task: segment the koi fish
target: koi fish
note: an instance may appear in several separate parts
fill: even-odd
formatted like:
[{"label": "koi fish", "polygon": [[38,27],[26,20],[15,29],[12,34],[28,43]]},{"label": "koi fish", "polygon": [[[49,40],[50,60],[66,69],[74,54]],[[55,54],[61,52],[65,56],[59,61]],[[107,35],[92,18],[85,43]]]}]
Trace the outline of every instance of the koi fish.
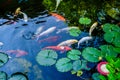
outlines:
[{"label": "koi fish", "polygon": [[97,22],[93,23],[94,24],[90,27],[89,32],[90,37],[92,33],[95,28],[97,27],[98,23],[99,22]]},{"label": "koi fish", "polygon": [[72,29],[80,29],[77,27],[72,26],[74,27],[68,27],[60,29],[56,32],[57,34],[64,31],[68,31]]},{"label": "koi fish", "polygon": [[38,41],[38,38],[44,35],[46,35],[51,33],[56,29],[55,25],[54,27],[49,28],[38,35],[34,35],[33,37],[34,39],[34,37],[37,38]]},{"label": "koi fish", "polygon": [[79,47],[80,44],[89,40],[90,40],[94,39],[90,36],[86,36],[88,37],[84,37],[78,41],[78,49]]},{"label": "koi fish", "polygon": [[71,40],[67,40],[62,42],[57,45],[58,46],[72,46],[70,45],[74,44],[78,42],[78,40],[74,39],[69,39]]},{"label": "koi fish", "polygon": [[57,18],[57,22],[58,21],[62,20],[60,21],[66,21],[66,19],[62,16],[56,13],[50,13],[51,15]]},{"label": "koi fish", "polygon": [[19,13],[20,15],[21,9],[19,6],[15,11],[14,17],[15,15],[16,17]]},{"label": "koi fish", "polygon": [[43,26],[40,27],[36,30],[35,35],[39,35],[42,31],[43,30]]},{"label": "koi fish", "polygon": [[26,23],[28,21],[28,17],[26,13],[22,12],[19,13],[23,14],[23,19]]},{"label": "koi fish", "polygon": [[63,51],[68,51],[72,49],[73,48],[71,48],[68,46],[49,46],[42,49],[50,49]]},{"label": "koi fish", "polygon": [[55,11],[56,11],[59,5],[62,0],[56,0],[56,4]]},{"label": "koi fish", "polygon": [[2,42],[0,42],[0,46],[3,46],[5,44]]},{"label": "koi fish", "polygon": [[18,50],[9,50],[5,52],[10,53],[16,54],[15,58],[16,57],[19,57],[29,54],[25,51],[21,50],[17,49]]},{"label": "koi fish", "polygon": [[59,36],[51,36],[53,37],[49,37],[41,40],[38,40],[39,43],[47,41],[48,42],[52,42],[50,41],[54,42],[58,40]]}]

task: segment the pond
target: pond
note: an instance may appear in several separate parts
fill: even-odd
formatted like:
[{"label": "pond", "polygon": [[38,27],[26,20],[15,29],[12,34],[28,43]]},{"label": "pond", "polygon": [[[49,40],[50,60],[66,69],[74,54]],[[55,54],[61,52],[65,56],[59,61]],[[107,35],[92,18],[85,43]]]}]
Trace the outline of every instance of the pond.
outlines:
[{"label": "pond", "polygon": [[[67,14],[65,10],[66,15],[60,15],[59,9],[58,11],[51,12],[47,10],[45,10],[41,12],[34,10],[29,14],[25,14],[30,12],[26,10],[25,11],[21,10],[21,7],[17,7],[15,12],[14,15],[11,12],[4,15],[0,18],[0,74],[0,80],[54,80],[91,80],[107,80],[111,79],[115,80],[120,79],[119,75],[120,73],[120,66],[118,65],[120,62],[119,56],[120,50],[120,25],[119,20],[120,22],[119,10],[118,8],[114,8],[110,9],[106,14],[103,9],[99,11],[101,12],[97,12],[95,18],[96,16],[97,20],[91,19],[88,17],[84,17],[90,15],[85,15],[84,10],[82,16],[77,17],[73,22],[70,21],[63,17],[68,17],[69,20],[74,19],[77,15],[74,14],[74,17],[70,19],[68,16],[68,12]],[[23,4],[27,2],[28,1],[32,3],[32,0],[31,1],[27,0],[18,0],[19,4]],[[115,11],[115,16],[108,15],[108,12],[112,13],[111,12],[111,11]],[[36,11],[33,15],[32,17],[29,17],[33,11]],[[44,0],[43,3],[46,4],[46,0]],[[49,6],[54,3],[49,3],[48,6]],[[119,77],[114,78],[115,75]],[[30,7],[33,9],[36,7]],[[3,17],[7,16],[7,18]],[[97,2],[93,3],[96,4]],[[64,5],[64,2],[63,4],[60,5]],[[47,1],[50,2],[52,1]]]}]

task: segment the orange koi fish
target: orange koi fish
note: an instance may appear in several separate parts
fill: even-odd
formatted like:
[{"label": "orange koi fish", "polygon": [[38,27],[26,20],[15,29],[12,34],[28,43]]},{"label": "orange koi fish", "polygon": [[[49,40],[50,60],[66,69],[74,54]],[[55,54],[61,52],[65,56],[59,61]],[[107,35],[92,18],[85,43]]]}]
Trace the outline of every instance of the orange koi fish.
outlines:
[{"label": "orange koi fish", "polygon": [[29,54],[25,51],[21,50],[17,49],[18,50],[8,50],[7,53],[11,53],[10,54],[12,53],[17,55],[14,57],[19,57]]},{"label": "orange koi fish", "polygon": [[62,16],[56,13],[50,13],[50,14],[58,19],[57,21],[61,21],[59,20],[63,21],[66,21],[66,19]]},{"label": "orange koi fish", "polygon": [[42,49],[50,49],[63,51],[68,51],[72,49],[68,46],[49,46]]}]

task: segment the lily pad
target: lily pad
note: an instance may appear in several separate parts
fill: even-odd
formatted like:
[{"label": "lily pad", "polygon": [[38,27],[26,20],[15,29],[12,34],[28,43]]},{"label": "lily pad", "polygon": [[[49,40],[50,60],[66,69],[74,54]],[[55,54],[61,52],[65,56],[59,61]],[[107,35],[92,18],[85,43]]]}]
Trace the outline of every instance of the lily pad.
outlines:
[{"label": "lily pad", "polygon": [[93,73],[92,75],[92,79],[95,80],[100,80],[99,76],[101,75],[98,73]]},{"label": "lily pad", "polygon": [[79,60],[77,60],[73,62],[73,70],[75,71],[79,71],[81,68],[82,62]]},{"label": "lily pad", "polygon": [[40,51],[36,57],[37,62],[41,65],[46,66],[50,66],[54,64],[55,64],[56,60],[58,56],[56,52],[52,50],[43,50],[41,51]]},{"label": "lily pad", "polygon": [[8,55],[2,52],[0,52],[0,67],[4,65],[6,62],[7,64],[7,62],[9,59]]},{"label": "lily pad", "polygon": [[82,55],[85,59],[91,62],[98,62],[99,61],[99,57],[101,57],[101,52],[97,49],[92,47],[88,47],[83,50]]},{"label": "lily pad", "polygon": [[67,53],[67,57],[71,59],[72,60],[78,60],[80,58],[81,52],[78,50],[72,49],[74,50],[72,50]]},{"label": "lily pad", "polygon": [[113,49],[115,48],[111,45],[102,45],[98,48],[100,48],[102,52],[102,54],[104,57],[109,56],[111,56],[116,57],[117,55],[117,54]]},{"label": "lily pad", "polygon": [[56,67],[58,71],[63,72],[67,72],[71,70],[72,68],[72,64],[70,59],[68,58],[62,58],[58,60],[56,64]]},{"label": "lily pad", "polygon": [[107,23],[103,25],[103,31],[105,32],[109,32],[113,31],[120,32],[120,30],[119,26],[112,24]]},{"label": "lily pad", "polygon": [[19,73],[16,73],[12,74],[10,78],[7,80],[28,80],[28,78],[25,74],[21,73],[17,72]]},{"label": "lily pad", "polygon": [[82,24],[87,25],[91,23],[91,19],[90,19],[86,17],[83,17],[79,19],[79,23]]},{"label": "lily pad", "polygon": [[1,71],[0,72],[0,80],[7,80],[7,74],[5,72]]},{"label": "lily pad", "polygon": [[113,50],[118,53],[120,53],[120,47],[114,47]]},{"label": "lily pad", "polygon": [[81,31],[78,29],[73,29],[75,28],[71,29],[70,28],[69,32],[71,36],[75,36],[76,37],[80,35]]}]

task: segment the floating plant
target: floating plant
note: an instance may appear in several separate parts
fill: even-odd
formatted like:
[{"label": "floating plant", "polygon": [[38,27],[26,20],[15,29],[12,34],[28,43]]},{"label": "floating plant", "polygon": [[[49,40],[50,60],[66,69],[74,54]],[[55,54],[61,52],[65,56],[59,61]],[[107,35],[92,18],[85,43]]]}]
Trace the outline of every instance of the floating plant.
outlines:
[{"label": "floating plant", "polygon": [[36,61],[41,65],[46,66],[50,66],[54,64],[55,64],[56,60],[58,56],[56,52],[52,50],[43,50],[41,51],[40,51],[36,57]]},{"label": "floating plant", "polygon": [[80,59],[81,52],[78,50],[73,49],[67,53],[67,57],[71,59],[72,60],[76,60]]},{"label": "floating plant", "polygon": [[7,80],[7,74],[5,72],[1,71],[0,72],[0,80]]},{"label": "floating plant", "polygon": [[10,78],[7,80],[28,80],[27,76],[25,74],[18,72],[13,74],[12,74]]},{"label": "floating plant", "polygon": [[86,17],[83,17],[79,19],[79,23],[82,24],[87,25],[91,23],[91,19],[90,19]]},{"label": "floating plant", "polygon": [[117,55],[117,53],[112,49],[115,48],[111,45],[102,45],[98,48],[100,48],[102,52],[102,54],[104,57],[109,56],[111,56],[116,57]]},{"label": "floating plant", "polygon": [[101,57],[101,52],[97,49],[92,47],[88,47],[84,49],[82,53],[82,56],[87,60],[91,62],[98,62],[102,56]]},{"label": "floating plant", "polygon": [[74,29],[70,29],[69,32],[71,36],[75,36],[76,37],[80,35],[81,31],[78,29],[72,28]]},{"label": "floating plant", "polygon": [[95,80],[100,80],[99,75],[101,74],[97,73],[93,73],[92,75],[92,79]]},{"label": "floating plant", "polygon": [[56,67],[58,71],[63,72],[67,72],[71,70],[72,68],[72,64],[70,59],[68,58],[62,58],[58,60],[56,64]]},{"label": "floating plant", "polygon": [[2,52],[0,52],[0,67],[4,65],[6,62],[7,64],[7,62],[9,59],[8,55]]}]

